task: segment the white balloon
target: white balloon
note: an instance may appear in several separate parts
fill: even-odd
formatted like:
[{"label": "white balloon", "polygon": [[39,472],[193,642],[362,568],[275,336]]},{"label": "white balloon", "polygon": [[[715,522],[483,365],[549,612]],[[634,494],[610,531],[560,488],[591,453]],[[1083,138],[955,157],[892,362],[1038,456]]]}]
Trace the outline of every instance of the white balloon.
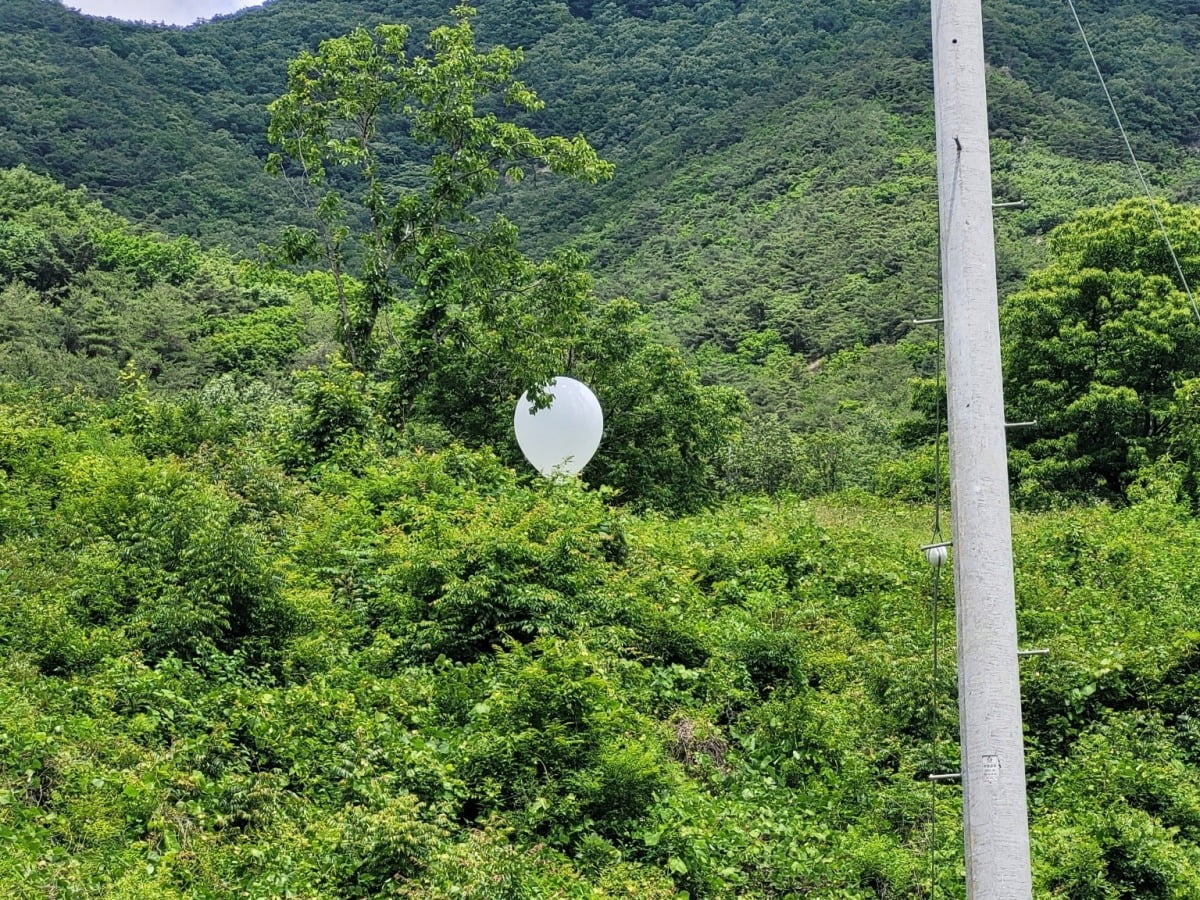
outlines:
[{"label": "white balloon", "polygon": [[597,450],[603,433],[603,413],[598,400],[587,386],[572,378],[560,375],[549,382],[545,392],[552,397],[550,406],[536,411],[526,392],[518,401],[514,414],[514,429],[518,443],[529,462],[544,476],[549,478],[572,476],[581,471]]}]

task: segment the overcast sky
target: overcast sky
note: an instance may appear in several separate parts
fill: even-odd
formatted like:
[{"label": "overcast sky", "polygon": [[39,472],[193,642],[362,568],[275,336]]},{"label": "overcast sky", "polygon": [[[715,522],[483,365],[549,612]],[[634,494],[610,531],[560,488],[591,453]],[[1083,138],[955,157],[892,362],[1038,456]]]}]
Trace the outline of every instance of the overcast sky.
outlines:
[{"label": "overcast sky", "polygon": [[190,25],[197,20],[234,12],[244,7],[260,5],[263,0],[63,0],[64,5],[90,15],[115,17],[132,21],[161,22],[179,25]]}]

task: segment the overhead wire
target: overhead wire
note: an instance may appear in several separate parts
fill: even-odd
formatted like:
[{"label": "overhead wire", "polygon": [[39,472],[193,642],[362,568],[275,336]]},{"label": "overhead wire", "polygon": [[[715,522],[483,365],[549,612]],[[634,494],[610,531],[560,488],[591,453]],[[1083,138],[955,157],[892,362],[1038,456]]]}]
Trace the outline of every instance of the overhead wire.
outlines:
[{"label": "overhead wire", "polygon": [[1165,242],[1184,291],[1196,319],[1200,324],[1200,310],[1159,211],[1147,179],[1116,106],[1073,0],[1066,0],[1118,129],[1142,187],[1159,230]]},{"label": "overhead wire", "polygon": [[[930,693],[931,776],[939,774],[938,707],[939,671],[939,609],[941,602],[941,586],[942,566],[939,562],[931,567],[931,605],[932,659]],[[942,370],[941,366],[943,330],[940,324],[937,330],[937,346],[935,356],[935,380],[934,505],[932,543],[942,543],[941,517],[942,501]],[[938,781],[931,777],[929,781],[930,787],[930,899],[935,900],[937,889],[937,870],[938,833],[937,826],[937,795]]]}]

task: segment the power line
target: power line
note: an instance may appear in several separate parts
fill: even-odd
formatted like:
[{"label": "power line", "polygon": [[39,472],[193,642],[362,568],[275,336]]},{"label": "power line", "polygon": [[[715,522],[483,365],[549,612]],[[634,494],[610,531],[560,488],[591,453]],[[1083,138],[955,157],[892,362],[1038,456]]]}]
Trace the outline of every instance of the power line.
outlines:
[{"label": "power line", "polygon": [[[939,676],[939,609],[941,601],[941,585],[942,565],[947,555],[945,547],[932,546],[925,554],[932,565],[931,582],[931,629],[932,656],[930,698],[931,770],[929,779],[930,785],[930,899],[936,900],[938,867],[937,788],[941,775],[939,763],[939,718],[938,714]],[[934,513],[933,517],[932,540],[934,544],[942,542],[941,520],[942,504],[942,388],[941,362],[942,352],[942,327],[938,326],[935,372]]]},{"label": "power line", "polygon": [[1151,209],[1159,230],[1163,237],[1181,283],[1198,323],[1200,323],[1200,311],[1156,204],[1148,182],[1110,92],[1073,0],[1067,2],[1119,131]]}]

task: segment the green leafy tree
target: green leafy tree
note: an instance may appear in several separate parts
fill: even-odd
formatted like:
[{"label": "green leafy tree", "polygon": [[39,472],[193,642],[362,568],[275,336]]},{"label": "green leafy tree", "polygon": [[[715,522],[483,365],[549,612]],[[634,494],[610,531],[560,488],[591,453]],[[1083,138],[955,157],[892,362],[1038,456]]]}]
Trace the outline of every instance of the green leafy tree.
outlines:
[{"label": "green leafy tree", "polygon": [[[408,54],[409,27],[387,24],[323,42],[316,53],[303,53],[290,64],[287,92],[270,105],[269,139],[280,148],[269,163],[274,170],[296,175],[315,211],[317,229],[291,235],[293,248],[322,253],[337,280],[341,338],[348,360],[359,369],[372,369],[388,346],[396,351],[388,370],[396,383],[397,411],[406,415],[419,405],[432,374],[471,344],[485,343],[496,334],[520,335],[523,351],[507,356],[517,381],[535,385],[551,377],[587,301],[586,287],[570,263],[529,261],[517,247],[517,229],[501,215],[485,222],[472,211],[472,202],[533,170],[546,170],[593,182],[609,177],[611,170],[583,138],[541,137],[487,110],[499,108],[530,112],[543,104],[514,74],[522,52],[501,47],[482,52],[476,49],[469,6],[454,9],[455,24],[431,32],[426,56]],[[362,290],[351,290],[345,274],[352,263],[358,267]],[[419,155],[428,161],[425,170],[408,161]],[[407,124],[407,136],[396,138],[399,120]]]},{"label": "green leafy tree", "polygon": [[579,255],[562,251],[537,262],[520,251],[516,227],[501,215],[482,215],[476,202],[535,171],[548,171],[595,183],[613,171],[582,138],[543,137],[488,110],[534,113],[543,103],[512,74],[523,55],[506,47],[477,51],[468,6],[454,9],[456,23],[431,32],[427,56],[409,56],[407,26],[385,25],[324,42],[291,63],[288,92],[271,104],[270,138],[280,149],[270,162],[275,171],[290,173],[312,202],[317,228],[285,236],[288,252],[324,257],[336,287],[340,338],[345,357],[376,397],[372,402],[392,427],[435,425],[466,442],[504,447],[516,459],[510,436],[512,403],[526,389],[540,402],[539,389],[557,374],[580,374],[596,389],[607,412],[607,443],[588,478],[617,487],[625,500],[677,511],[693,510],[717,497],[718,463],[738,405],[736,396],[703,386],[677,351],[656,342],[636,305],[623,300],[599,306]]},{"label": "green leafy tree", "polygon": [[738,417],[745,409],[745,396],[729,387],[703,385],[695,369],[689,366],[678,351],[653,340],[649,319],[629,300],[615,300],[596,310],[581,338],[572,371],[594,388],[605,412],[605,432],[601,448],[583,475],[589,483],[616,486],[629,503],[677,512],[692,512],[711,504],[719,495],[725,449],[739,425]]},{"label": "green leafy tree", "polygon": [[[1121,498],[1138,468],[1168,452],[1176,404],[1176,390],[1184,380],[1200,375],[1200,328],[1194,308],[1180,286],[1176,268],[1148,203],[1132,199],[1108,208],[1087,212],[1056,230],[1050,239],[1055,261],[1031,277],[1025,288],[1008,299],[1002,313],[1005,342],[1006,387],[1011,416],[1039,421],[1036,429],[1014,433],[1012,459],[1019,476],[1019,492],[1031,501],[1044,502],[1047,490],[1075,497]],[[1162,205],[1158,211],[1190,281],[1200,272],[1200,210]]]}]

